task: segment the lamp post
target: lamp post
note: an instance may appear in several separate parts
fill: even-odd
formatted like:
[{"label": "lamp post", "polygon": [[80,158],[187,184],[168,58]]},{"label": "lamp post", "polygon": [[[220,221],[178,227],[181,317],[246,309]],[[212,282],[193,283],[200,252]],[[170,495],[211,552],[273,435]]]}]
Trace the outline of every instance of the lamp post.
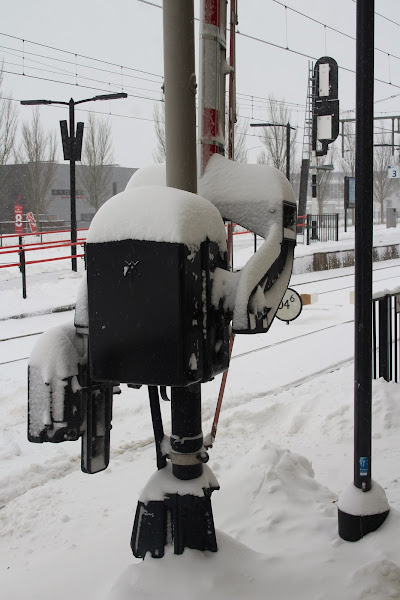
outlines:
[{"label": "lamp post", "polygon": [[69,136],[68,131],[67,121],[60,121],[61,134],[63,146],[64,160],[69,160],[70,164],[70,203],[71,225],[71,262],[73,271],[77,271],[76,249],[77,235],[76,208],[76,187],[75,162],[81,160],[81,156],[83,133],[84,123],[78,123],[75,132],[75,106],[79,104],[92,101],[118,99],[128,97],[127,93],[110,93],[112,94],[99,95],[86,99],[75,101],[71,98],[68,103],[64,101],[40,100],[24,100],[20,102],[23,105],[48,105],[52,104],[59,105],[64,105],[69,107]]},{"label": "lamp post", "polygon": [[286,128],[286,176],[289,182],[290,180],[290,129],[295,130],[296,128],[291,126],[288,122],[286,125],[282,124],[272,123],[251,123],[249,127],[269,127],[267,126],[276,127],[282,127]]}]

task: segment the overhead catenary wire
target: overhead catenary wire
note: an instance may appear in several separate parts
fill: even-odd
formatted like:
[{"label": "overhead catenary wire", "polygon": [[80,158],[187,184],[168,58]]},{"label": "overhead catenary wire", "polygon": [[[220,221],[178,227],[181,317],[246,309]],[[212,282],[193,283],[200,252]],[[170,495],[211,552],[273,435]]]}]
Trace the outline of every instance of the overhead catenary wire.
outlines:
[{"label": "overhead catenary wire", "polygon": [[[78,70],[88,71],[92,70],[129,80],[139,79],[152,83],[161,85],[163,78],[160,74],[104,60],[91,56],[81,54],[39,42],[0,32],[0,36],[5,36],[10,39],[17,40],[22,43],[23,49],[2,47],[10,52],[18,52],[23,62],[22,69],[23,73],[18,73],[13,70],[4,70],[4,72],[13,75],[65,85],[72,85],[76,88],[87,89],[108,92],[121,89],[127,90],[130,97],[155,103],[162,101],[162,97],[152,97],[151,93],[147,95],[133,92],[136,90],[157,91],[144,88],[137,88],[127,85],[121,85],[117,82],[108,82],[92,78]],[[45,77],[26,72],[27,70],[38,71],[37,67],[29,66],[29,57],[42,58],[47,61],[74,66],[74,72],[64,71],[60,66],[60,77]],[[299,111],[304,109],[304,105],[244,93],[239,91],[237,95],[242,98],[241,107],[243,112],[248,112],[255,109],[261,111],[266,109],[266,103],[275,101],[295,108]],[[293,48],[289,48],[243,32],[237,31],[238,35],[260,43],[266,44],[286,51],[292,54],[316,60],[316,58]],[[117,113],[87,110],[86,113],[102,114],[118,118],[132,119],[150,122],[154,122],[154,118],[137,117],[133,115],[125,115]],[[27,45],[35,46],[65,54],[65,58],[54,57],[27,50]],[[288,6],[288,9],[314,21],[323,26],[349,38],[354,38],[343,32]],[[375,81],[400,89],[400,85],[375,77]],[[143,3],[161,9],[161,5],[145,0],[137,0]],[[382,102],[395,98],[399,94],[394,94],[388,97],[374,102]],[[75,78],[75,82],[63,81],[63,74],[68,77]],[[352,73],[356,72],[352,69],[340,65],[341,69]],[[385,52],[386,55],[399,60],[399,57],[389,52]],[[278,0],[271,0],[284,7],[286,6]],[[85,63],[85,61],[95,62],[97,66]],[[260,137],[248,133],[246,137]],[[84,81],[93,83],[93,85],[86,85]],[[148,79],[144,75],[157,79]],[[249,116],[240,115],[244,118],[249,118]],[[107,90],[100,86],[108,86]],[[255,105],[253,99],[258,100]],[[45,66],[51,67],[51,65],[43,64]],[[98,88],[94,83],[100,84]]]},{"label": "overhead catenary wire", "polygon": [[95,57],[92,57],[67,50],[59,48],[42,43],[38,42],[34,42],[30,40],[2,32],[0,32],[0,35],[20,41],[24,43],[28,43],[39,46],[59,52],[67,54],[74,56],[79,56],[85,59],[90,60],[101,63],[120,68],[121,66],[125,69],[150,75],[157,77],[163,77],[161,75],[140,69],[107,61],[103,59],[99,59]]},{"label": "overhead catenary wire", "polygon": [[[287,6],[279,0],[271,0],[285,9],[285,16],[288,10],[301,16],[313,22],[322,26],[326,29],[328,29],[351,40],[356,41],[355,37],[342,31],[323,22],[302,12],[291,7]],[[375,46],[376,51],[392,57],[400,61],[400,57],[379,48]]]}]

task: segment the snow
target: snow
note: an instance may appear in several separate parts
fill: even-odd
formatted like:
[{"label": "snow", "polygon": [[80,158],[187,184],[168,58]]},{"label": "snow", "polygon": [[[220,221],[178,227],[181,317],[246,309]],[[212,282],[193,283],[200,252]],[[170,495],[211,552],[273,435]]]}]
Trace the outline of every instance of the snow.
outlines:
[{"label": "snow", "polygon": [[382,514],[390,509],[384,489],[378,484],[375,481],[371,480],[371,490],[367,493],[360,489],[355,487],[352,483],[343,490],[338,502],[338,507],[341,511],[351,515],[360,516],[364,516]]},{"label": "snow", "polygon": [[[50,426],[53,420],[59,423],[64,420],[64,394],[68,378],[77,378],[79,364],[86,364],[87,359],[84,339],[77,334],[73,324],[66,324],[50,328],[40,336],[32,350],[29,359],[29,397],[30,413],[29,432],[31,436],[37,437],[45,426]],[[78,383],[73,381],[73,386]]]},{"label": "snow", "polygon": [[[238,163],[215,153],[209,160],[205,173],[198,183],[198,193],[216,206],[224,219],[233,221],[265,238],[268,236],[270,228],[275,224],[282,224],[282,202],[296,203],[292,187],[284,175],[272,166]],[[126,191],[138,186],[166,185],[165,163],[153,166],[142,168],[135,172],[126,186]]]},{"label": "snow", "polygon": [[230,220],[254,232],[266,239],[274,225],[282,225],[283,200],[289,203],[296,203],[293,189],[283,173],[271,166],[254,164],[238,163],[225,158],[215,153],[209,161],[203,177],[199,181],[198,188],[200,194],[212,202],[218,208],[224,219]]},{"label": "snow", "polygon": [[154,473],[150,478],[140,495],[139,500],[145,504],[152,500],[164,500],[165,494],[194,495],[192,496],[204,497],[204,489],[213,488],[219,488],[218,482],[211,470],[207,465],[203,465],[203,475],[196,479],[185,481],[175,478],[172,474],[171,464],[169,462],[167,467]]},{"label": "snow", "polygon": [[126,187],[126,190],[136,187],[139,187],[145,185],[149,185],[166,186],[166,167],[165,163],[159,163],[161,164],[152,165],[144,167],[139,169],[133,174],[128,183]]},{"label": "snow", "polygon": [[[350,269],[294,276],[290,285],[300,291],[319,292],[318,303],[304,307],[300,317],[288,326],[276,320],[266,335],[236,336],[217,435],[210,453],[209,465],[222,488],[211,495],[219,549],[217,554],[186,549],[182,556],[175,556],[168,547],[164,558],[138,560],[132,557],[129,543],[137,502],[156,468],[147,389],[133,390],[122,385],[122,394],[114,398],[110,467],[93,477],[80,472],[80,443],[31,444],[26,440],[27,360],[38,336],[1,342],[0,391],[0,588],[4,600],[57,599],[152,600],[214,597],[223,600],[337,600],[386,600],[400,597],[400,565],[398,543],[400,532],[400,423],[399,384],[373,381],[373,490],[383,488],[391,509],[382,527],[354,544],[338,538],[336,505],[355,493],[376,501],[375,494],[359,492],[352,487],[353,465],[353,306],[349,303],[348,290],[328,292],[344,286],[346,280],[320,281],[330,275],[348,275]],[[75,303],[80,282],[84,279],[83,260],[79,260],[77,274],[71,273],[69,260],[28,267],[28,299],[22,300],[19,270],[0,270],[2,339],[40,332],[75,320],[73,311],[45,315],[49,309]],[[210,432],[221,378],[202,386],[203,432]],[[253,252],[253,236],[238,236],[236,265],[245,264]],[[387,262],[393,269],[380,284],[376,274],[374,287],[396,288],[400,281],[400,260]],[[166,434],[170,427],[169,403],[161,405]],[[383,242],[386,231],[377,227],[377,234]],[[22,313],[39,315],[16,319]],[[394,240],[393,230],[388,230],[388,240]],[[305,286],[312,279],[321,280]]]},{"label": "snow", "polygon": [[168,187],[152,185],[136,187],[127,185],[127,189],[108,200],[98,211],[93,219],[88,232],[87,243],[100,243],[130,239],[160,242],[181,243],[192,249],[198,248],[207,238],[218,243],[222,251],[226,251],[226,242],[225,231],[221,217],[217,209],[207,200],[192,193]]}]

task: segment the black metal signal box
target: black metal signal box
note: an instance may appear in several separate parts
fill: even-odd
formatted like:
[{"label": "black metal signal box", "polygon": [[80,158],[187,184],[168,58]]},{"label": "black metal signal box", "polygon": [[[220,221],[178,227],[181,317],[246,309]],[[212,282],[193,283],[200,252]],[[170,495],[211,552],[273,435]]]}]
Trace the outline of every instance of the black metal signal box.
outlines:
[{"label": "black metal signal box", "polygon": [[215,375],[227,369],[229,364],[229,318],[223,311],[212,306],[211,301],[212,274],[216,267],[227,269],[226,253],[222,254],[217,243],[206,240],[194,251],[182,243],[159,242],[142,240],[123,240],[87,244],[87,270],[89,317],[90,370],[93,380],[137,384],[174,386],[179,387],[209,380]]}]

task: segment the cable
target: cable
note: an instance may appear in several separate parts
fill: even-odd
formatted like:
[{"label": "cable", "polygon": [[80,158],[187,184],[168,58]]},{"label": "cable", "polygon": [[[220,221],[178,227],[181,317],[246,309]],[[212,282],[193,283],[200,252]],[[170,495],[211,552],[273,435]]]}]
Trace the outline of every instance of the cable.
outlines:
[{"label": "cable", "polygon": [[[355,37],[345,33],[318,20],[297,10],[285,5],[278,0],[271,0],[281,6],[285,8],[285,12],[287,9],[305,18],[322,26],[327,29],[329,29],[351,40],[356,41]],[[400,57],[387,52],[375,46],[375,50],[384,54],[400,60]]]},{"label": "cable", "polygon": [[[111,74],[121,77],[128,78],[137,79],[154,83],[158,84],[162,83],[158,80],[150,79],[136,75],[132,75],[124,73],[121,73],[121,70],[117,71],[113,71],[106,69],[67,60],[36,53],[30,52],[25,50],[21,50],[17,48],[11,48],[7,46],[0,46],[2,49],[18,53],[23,56],[28,55],[37,57],[47,59],[51,61],[64,63],[85,69],[89,69]],[[120,69],[128,68],[126,67],[122,67],[121,65]],[[162,79],[161,75],[156,76]],[[38,61],[36,61],[40,64],[44,64]],[[62,52],[62,49],[57,51]]]},{"label": "cable", "polygon": [[[310,59],[317,61],[317,58],[311,55],[294,50],[280,45],[275,43],[269,42],[266,40],[237,31],[236,33],[241,36],[273,47]],[[374,77],[374,81],[388,85],[400,89],[400,85],[399,85]],[[350,68],[338,65],[341,70],[355,74],[356,72],[355,70]]]},{"label": "cable", "polygon": [[[110,92],[110,89],[106,89],[90,86],[79,84],[75,84],[63,81],[42,77],[32,75],[17,73],[12,71],[4,70],[3,69],[3,73],[11,74],[24,77],[55,83],[59,83],[65,85],[71,85],[75,87],[80,88],[88,89],[98,91]],[[161,99],[153,98],[148,97],[130,93],[127,97],[133,97],[142,99],[149,100],[156,102],[162,101]],[[114,83],[114,87],[118,87],[115,85]]]},{"label": "cable", "polygon": [[[63,70],[56,71],[49,69],[44,69],[37,67],[30,67],[30,68],[40,72],[62,75],[74,78],[76,82],[66,82],[66,84],[75,85],[81,85],[83,84],[78,84],[77,80],[81,79],[85,81],[103,84],[116,87],[119,90],[121,86],[117,83],[105,82],[101,80],[95,79],[87,76],[74,74],[70,72]],[[143,90],[151,92],[155,92],[155,90],[144,88],[136,88],[132,86],[128,86],[124,85],[126,86],[122,86],[123,91],[134,90]],[[2,64],[9,65],[15,67],[19,66],[18,64],[8,61]],[[26,76],[30,76],[25,72],[20,75]]]},{"label": "cable", "polygon": [[88,56],[57,48],[52,46],[37,42],[32,41],[8,34],[0,32],[0,35],[21,41],[24,43],[29,43],[53,50],[63,53],[71,55],[77,57],[79,56],[88,60],[92,60],[92,61],[110,65],[115,67],[122,68],[140,73],[162,78],[161,75],[146,71],[118,64]]},{"label": "cable", "polygon": [[[375,12],[375,16],[376,15],[390,22],[395,25],[400,27],[400,24],[379,13],[377,12]],[[356,4],[356,0],[352,0],[354,4],[355,2]]]}]

